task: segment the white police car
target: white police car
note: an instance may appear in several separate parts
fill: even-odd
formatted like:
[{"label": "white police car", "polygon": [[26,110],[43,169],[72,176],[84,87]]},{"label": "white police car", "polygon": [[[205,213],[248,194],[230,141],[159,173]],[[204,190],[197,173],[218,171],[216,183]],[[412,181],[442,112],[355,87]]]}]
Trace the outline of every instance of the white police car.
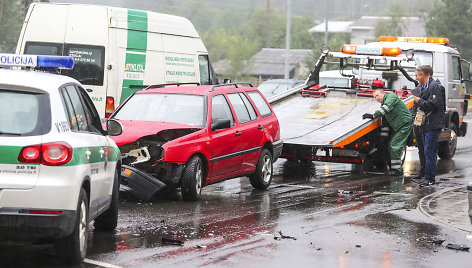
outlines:
[{"label": "white police car", "polygon": [[[72,78],[56,74],[27,70],[0,69],[0,240],[51,238],[61,260],[66,263],[77,263],[84,259],[86,252],[89,221],[94,220],[95,229],[106,230],[114,230],[117,224],[119,181],[121,160],[118,146],[106,135],[120,135],[122,128],[119,122],[111,120],[107,121],[107,131],[103,130],[97,111],[81,84]],[[0,66],[22,66],[54,68],[73,68],[73,58],[67,57],[0,54]]]}]

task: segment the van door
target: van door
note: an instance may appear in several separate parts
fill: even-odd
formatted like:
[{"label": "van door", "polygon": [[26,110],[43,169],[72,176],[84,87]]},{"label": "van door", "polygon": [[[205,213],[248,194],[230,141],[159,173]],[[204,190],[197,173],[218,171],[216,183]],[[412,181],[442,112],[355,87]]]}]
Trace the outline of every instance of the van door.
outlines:
[{"label": "van door", "polygon": [[451,61],[452,65],[452,77],[451,86],[446,94],[448,99],[447,104],[448,108],[456,109],[460,114],[462,110],[461,104],[462,106],[465,92],[465,85],[462,81],[461,63],[459,55],[452,55]]},{"label": "van door", "polygon": [[218,84],[218,80],[211,64],[208,55],[199,55],[198,58],[199,63],[200,79],[200,84],[203,85],[211,85]]}]

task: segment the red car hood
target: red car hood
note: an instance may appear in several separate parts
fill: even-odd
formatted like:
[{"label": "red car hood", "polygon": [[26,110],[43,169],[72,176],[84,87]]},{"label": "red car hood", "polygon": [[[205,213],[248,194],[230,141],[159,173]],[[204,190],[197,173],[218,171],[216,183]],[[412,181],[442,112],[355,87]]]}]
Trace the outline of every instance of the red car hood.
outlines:
[{"label": "red car hood", "polygon": [[199,127],[189,125],[174,123],[165,122],[145,121],[137,121],[121,120],[117,120],[123,125],[123,131],[121,135],[117,136],[109,136],[114,140],[118,146],[136,141],[137,140],[142,137],[156,134],[164,130],[175,129],[199,129]]}]

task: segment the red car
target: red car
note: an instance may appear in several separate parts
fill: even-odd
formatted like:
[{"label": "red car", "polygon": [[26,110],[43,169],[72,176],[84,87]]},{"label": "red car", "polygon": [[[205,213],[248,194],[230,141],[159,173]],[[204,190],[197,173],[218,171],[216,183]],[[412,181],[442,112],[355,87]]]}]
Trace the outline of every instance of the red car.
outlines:
[{"label": "red car", "polygon": [[[124,178],[130,178],[129,173],[138,173],[164,182],[169,186],[180,187],[183,200],[197,200],[203,186],[236,177],[248,175],[252,186],[258,189],[267,189],[272,180],[273,164],[280,156],[283,144],[281,139],[278,120],[267,101],[257,89],[248,84],[228,84],[203,86],[183,84],[172,84],[151,86],[130,96],[116,111],[110,118],[120,121],[123,126],[122,135],[112,137],[122,151],[122,161],[125,167]],[[135,186],[136,188],[151,189],[144,185]]]}]

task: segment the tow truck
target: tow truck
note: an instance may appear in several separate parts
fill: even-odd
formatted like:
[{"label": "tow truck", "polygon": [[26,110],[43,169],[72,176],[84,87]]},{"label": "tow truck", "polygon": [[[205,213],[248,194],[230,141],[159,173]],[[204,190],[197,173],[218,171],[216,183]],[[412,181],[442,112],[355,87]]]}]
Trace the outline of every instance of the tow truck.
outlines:
[{"label": "tow truck", "polygon": [[[371,96],[376,87],[396,93],[411,110],[413,104],[412,91],[418,82],[412,78],[417,65],[428,64],[433,66],[435,73],[433,77],[439,79],[446,89],[445,94],[447,102],[446,123],[441,134],[438,154],[440,158],[451,159],[454,155],[458,136],[464,136],[467,132],[467,123],[462,120],[467,111],[468,100],[471,96],[466,93],[464,81],[470,81],[470,68],[463,72],[469,65],[467,61],[461,59],[458,51],[449,46],[449,41],[445,38],[410,38],[380,37],[379,41],[361,46],[345,45],[341,48],[341,52],[331,52],[327,46],[323,46],[321,55],[304,84],[272,97],[268,99],[279,119],[281,130],[281,138],[285,141],[281,157],[289,160],[334,162],[358,164],[363,167],[367,166],[385,168],[389,165],[387,146],[390,127],[386,121],[379,118],[371,120],[362,120],[362,114],[375,112],[381,105]],[[323,65],[336,65],[341,75],[351,78],[351,88],[330,87],[319,83],[319,75]],[[413,147],[415,142],[413,132],[406,144]]]}]

